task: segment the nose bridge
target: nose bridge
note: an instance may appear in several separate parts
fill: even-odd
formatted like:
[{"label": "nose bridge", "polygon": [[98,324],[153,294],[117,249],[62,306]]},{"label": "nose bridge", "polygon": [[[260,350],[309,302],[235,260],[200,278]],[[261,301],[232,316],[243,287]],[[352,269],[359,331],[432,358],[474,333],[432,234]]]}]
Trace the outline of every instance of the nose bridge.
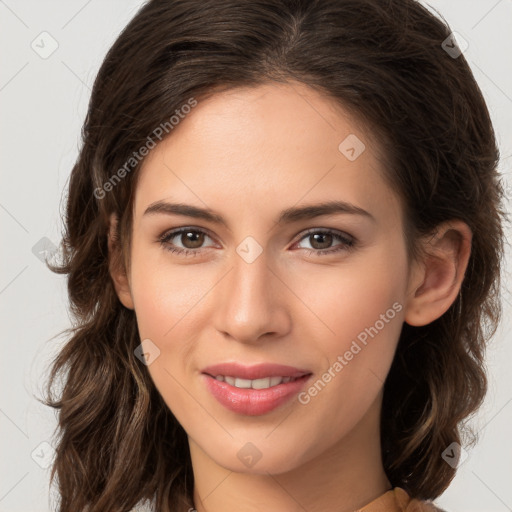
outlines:
[{"label": "nose bridge", "polygon": [[282,292],[278,290],[279,284],[273,270],[266,251],[257,248],[252,240],[240,244],[232,257],[232,269],[226,278],[220,294],[214,299],[220,301],[214,306],[217,310],[217,329],[240,341],[256,341],[262,334],[271,333],[282,333],[289,328],[289,319]]},{"label": "nose bridge", "polygon": [[268,293],[271,286],[270,277],[272,274],[269,267],[269,259],[266,253],[263,252],[252,261],[246,259],[238,254],[234,257],[232,277],[233,287],[230,292],[237,296],[238,301],[240,305],[245,303],[249,306],[252,301],[257,300],[267,302],[269,297]]}]

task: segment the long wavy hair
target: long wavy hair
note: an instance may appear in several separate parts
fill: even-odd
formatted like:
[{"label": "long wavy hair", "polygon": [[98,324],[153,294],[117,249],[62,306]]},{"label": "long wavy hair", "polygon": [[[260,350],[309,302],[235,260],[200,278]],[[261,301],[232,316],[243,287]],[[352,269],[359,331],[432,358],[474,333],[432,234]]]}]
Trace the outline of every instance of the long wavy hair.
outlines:
[{"label": "long wavy hair", "polygon": [[[334,99],[366,125],[383,147],[387,179],[401,199],[406,217],[406,238],[409,255],[417,255],[419,237],[434,232],[438,223],[455,218],[466,222],[473,232],[471,256],[459,295],[447,312],[437,320],[420,328],[404,324],[393,363],[385,383],[381,423],[382,458],[391,485],[403,487],[415,499],[434,499],[447,488],[456,471],[440,455],[451,442],[462,443],[467,421],[482,403],[487,387],[484,360],[485,345],[494,334],[501,314],[500,280],[503,251],[503,189],[497,169],[499,154],[491,121],[483,96],[464,57],[445,50],[455,47],[446,21],[413,0],[151,0],[143,5],[109,50],[96,77],[82,133],[82,145],[70,177],[62,241],[62,261],[49,267],[56,273],[66,274],[73,326],[66,330],[66,343],[53,360],[44,403],[58,410],[58,432],[51,482],[58,476],[61,512],[124,512],[149,499],[160,512],[192,508],[193,476],[186,434],[157,391],[146,368],[133,353],[140,343],[135,313],[119,302],[109,271],[109,265],[129,265],[133,197],[142,160],[131,161],[159,126],[165,126],[165,136],[173,137],[170,118],[193,98],[199,101],[219,91],[274,82],[298,81]],[[124,256],[109,263],[108,236],[110,214],[119,215],[115,242]]]}]

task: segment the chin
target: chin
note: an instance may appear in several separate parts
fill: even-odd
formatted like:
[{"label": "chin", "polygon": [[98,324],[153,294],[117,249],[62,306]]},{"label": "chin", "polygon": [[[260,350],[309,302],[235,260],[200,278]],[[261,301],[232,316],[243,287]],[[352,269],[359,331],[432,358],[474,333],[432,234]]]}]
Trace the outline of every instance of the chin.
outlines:
[{"label": "chin", "polygon": [[[242,443],[234,441],[230,446],[223,447],[219,450],[219,445],[216,446],[217,449],[207,451],[208,456],[218,465],[232,472],[256,475],[279,474],[288,472],[299,467],[316,455],[315,453],[308,457],[304,450],[304,445],[299,441],[292,443],[288,446],[278,445],[271,442],[258,441],[252,442],[249,441]],[[296,447],[301,447],[299,452]]]}]

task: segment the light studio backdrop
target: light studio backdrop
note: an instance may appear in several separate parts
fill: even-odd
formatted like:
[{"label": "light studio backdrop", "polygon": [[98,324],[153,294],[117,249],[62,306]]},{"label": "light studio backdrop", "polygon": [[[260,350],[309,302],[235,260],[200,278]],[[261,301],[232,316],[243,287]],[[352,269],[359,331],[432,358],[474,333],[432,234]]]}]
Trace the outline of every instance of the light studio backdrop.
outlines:
[{"label": "light studio backdrop", "polygon": [[[77,156],[81,129],[94,78],[110,45],[142,4],[141,0],[0,0],[0,39],[2,58],[0,67],[1,151],[0,221],[1,229],[0,306],[2,333],[0,427],[1,437],[0,512],[47,512],[55,501],[55,491],[50,493],[48,487],[52,449],[50,442],[56,423],[54,412],[34,400],[34,394],[40,396],[51,358],[64,339],[53,337],[69,325],[65,277],[51,273],[41,260],[53,252],[60,241],[64,191],[73,164]],[[504,320],[488,351],[489,392],[484,405],[472,424],[479,433],[480,443],[462,458],[457,475],[449,488],[436,502],[449,512],[504,512],[512,510],[512,443],[510,438],[512,419],[512,320],[512,296],[504,289]],[[502,157],[500,169],[512,192],[512,0],[429,0],[428,5],[442,13],[454,31],[487,101],[495,127]],[[507,287],[512,282],[505,263]]]}]

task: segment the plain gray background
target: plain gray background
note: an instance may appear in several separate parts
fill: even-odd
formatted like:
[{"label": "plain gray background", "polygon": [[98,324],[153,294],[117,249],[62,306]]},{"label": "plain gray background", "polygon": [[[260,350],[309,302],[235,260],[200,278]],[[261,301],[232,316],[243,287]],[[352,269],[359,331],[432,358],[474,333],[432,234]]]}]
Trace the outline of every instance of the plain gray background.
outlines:
[{"label": "plain gray background", "polygon": [[[2,231],[0,278],[0,309],[3,337],[0,378],[1,393],[0,414],[1,443],[0,512],[48,512],[55,499],[48,487],[52,449],[49,444],[56,424],[54,413],[33,398],[41,395],[50,360],[64,339],[52,338],[69,325],[65,278],[51,273],[38,257],[60,243],[62,197],[72,165],[77,157],[80,133],[93,80],[106,51],[143,2],[139,0],[90,0],[46,1],[0,0],[0,30],[2,61],[0,68],[1,154],[0,220]],[[488,352],[490,390],[484,406],[470,424],[479,432],[480,441],[460,466],[452,485],[436,502],[450,512],[512,512],[512,443],[510,438],[512,419],[512,347],[510,335],[511,294],[504,290],[504,321]],[[465,55],[487,100],[499,141],[502,157],[501,170],[511,192],[512,109],[512,0],[431,0],[428,4],[441,12],[450,24],[469,44]],[[511,283],[507,273],[505,285]]]}]

